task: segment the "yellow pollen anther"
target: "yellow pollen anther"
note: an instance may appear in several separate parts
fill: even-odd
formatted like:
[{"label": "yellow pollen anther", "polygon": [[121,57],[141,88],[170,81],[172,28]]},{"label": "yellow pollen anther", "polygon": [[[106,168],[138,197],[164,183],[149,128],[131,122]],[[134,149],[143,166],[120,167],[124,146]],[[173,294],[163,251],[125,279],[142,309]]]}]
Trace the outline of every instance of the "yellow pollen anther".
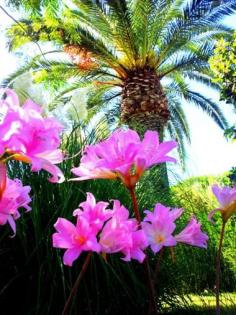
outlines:
[{"label": "yellow pollen anther", "polygon": [[158,234],[157,233],[154,237],[155,242],[159,244],[160,243],[164,242],[165,241],[165,237],[162,235]]}]

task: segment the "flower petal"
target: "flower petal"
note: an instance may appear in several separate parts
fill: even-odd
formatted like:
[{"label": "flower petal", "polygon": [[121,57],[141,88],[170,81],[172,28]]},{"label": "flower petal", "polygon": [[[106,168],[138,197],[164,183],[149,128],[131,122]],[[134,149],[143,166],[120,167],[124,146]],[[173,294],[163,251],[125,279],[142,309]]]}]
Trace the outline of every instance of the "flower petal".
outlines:
[{"label": "flower petal", "polygon": [[217,208],[215,209],[208,214],[208,219],[211,223],[215,224],[215,223],[212,219],[212,218],[215,214],[215,213],[219,211],[220,213],[221,211],[221,209],[219,208]]},{"label": "flower petal", "polygon": [[72,248],[74,249],[68,249],[64,254],[63,258],[63,262],[65,265],[72,266],[73,262],[80,256],[81,252],[82,251],[76,248]]}]

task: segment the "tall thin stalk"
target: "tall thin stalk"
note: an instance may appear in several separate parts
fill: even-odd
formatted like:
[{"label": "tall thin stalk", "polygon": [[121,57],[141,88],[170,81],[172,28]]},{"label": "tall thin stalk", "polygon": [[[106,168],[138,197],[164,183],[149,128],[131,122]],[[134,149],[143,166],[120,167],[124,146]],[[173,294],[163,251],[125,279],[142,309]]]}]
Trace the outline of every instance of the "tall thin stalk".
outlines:
[{"label": "tall thin stalk", "polygon": [[223,241],[225,229],[226,223],[227,222],[223,221],[221,231],[219,245],[216,262],[216,314],[219,315],[221,314],[220,303],[220,283],[221,265],[220,263],[222,252]]},{"label": "tall thin stalk", "polygon": [[75,297],[77,291],[83,277],[86,271],[89,264],[92,253],[93,252],[89,252],[83,264],[82,268],[74,285],[67,300],[63,310],[62,315],[68,315],[69,313],[70,307],[74,297]]},{"label": "tall thin stalk", "polygon": [[[158,314],[156,306],[155,297],[156,296],[155,291],[154,285],[152,280],[151,273],[150,265],[148,260],[148,256],[146,255],[144,262],[145,269],[147,281],[149,291],[150,303],[149,310],[148,314],[158,315]],[[141,219],[140,214],[138,208],[138,204],[137,199],[135,193],[135,189],[133,188],[129,189],[133,205],[133,208],[136,220],[137,220],[140,226],[141,223]]]},{"label": "tall thin stalk", "polygon": [[137,199],[135,194],[135,190],[136,189],[133,188],[129,189],[129,191],[131,196],[133,207],[134,212],[136,220],[138,221],[139,225],[141,224],[141,220],[140,213],[139,214]]},{"label": "tall thin stalk", "polygon": [[161,264],[163,257],[165,248],[163,247],[160,251],[160,253],[156,263],[156,265],[154,273],[154,283],[155,283],[158,277],[161,266]]}]

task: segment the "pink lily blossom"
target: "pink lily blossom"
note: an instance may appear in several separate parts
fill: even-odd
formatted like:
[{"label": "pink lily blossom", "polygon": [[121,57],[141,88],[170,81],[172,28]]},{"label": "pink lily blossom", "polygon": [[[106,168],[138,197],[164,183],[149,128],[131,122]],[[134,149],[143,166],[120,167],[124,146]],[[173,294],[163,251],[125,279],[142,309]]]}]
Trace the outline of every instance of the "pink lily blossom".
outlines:
[{"label": "pink lily blossom", "polygon": [[175,162],[175,159],[167,155],[172,149],[176,147],[176,142],[172,141],[161,143],[159,143],[158,133],[154,131],[147,131],[144,136],[143,140],[141,140],[138,134],[132,130],[123,130],[119,129],[112,134],[108,139],[97,144],[88,146],[86,148],[79,167],[72,168],[72,172],[79,177],[72,179],[73,180],[83,180],[100,178],[109,179],[113,179],[117,178],[121,179],[128,188],[134,188],[137,182],[144,172],[147,169],[153,166],[153,165],[165,162]]},{"label": "pink lily blossom", "polygon": [[181,208],[177,208],[171,209],[159,203],[155,205],[153,213],[152,211],[144,210],[146,211],[144,211],[146,215],[144,219],[144,223],[146,221],[152,222],[156,220],[165,220],[166,217],[169,217],[170,220],[174,221],[179,218],[182,214],[183,213],[183,209]]},{"label": "pink lily blossom", "polygon": [[0,151],[0,157],[4,152],[6,147],[8,147],[8,143],[14,133],[18,132],[20,125],[20,124],[16,122],[19,121],[19,113],[14,109],[10,107],[8,103],[4,100],[0,100]]},{"label": "pink lily blossom", "polygon": [[27,100],[21,108],[17,95],[11,90],[7,89],[5,92],[7,96],[5,100],[1,100],[0,104],[4,109],[4,118],[0,122],[0,134],[1,138],[0,145],[0,154],[7,153],[10,158],[32,164],[32,171],[38,171],[43,169],[50,173],[52,176],[49,180],[52,182],[64,182],[64,176],[60,169],[55,164],[59,163],[63,161],[63,156],[62,152],[59,148],[60,143],[60,139],[59,135],[62,129],[62,125],[54,118],[44,118],[42,115],[42,109],[32,101]]},{"label": "pink lily blossom", "polygon": [[146,256],[144,252],[144,250],[148,247],[148,243],[146,235],[143,230],[137,229],[137,225],[133,231],[131,231],[131,243],[130,245],[125,247],[122,251],[125,256],[124,258],[121,258],[125,261],[131,261],[131,259],[134,259],[140,262],[141,263],[143,262]]},{"label": "pink lily blossom", "polygon": [[143,262],[145,255],[143,251],[148,245],[146,237],[143,231],[139,229],[138,222],[134,219],[129,219],[129,211],[123,206],[122,206],[118,200],[115,200],[113,210],[114,211],[113,216],[105,225],[101,233],[99,242],[101,246],[101,251],[105,253],[114,253],[121,252],[126,256],[121,259],[129,261],[134,258],[140,262]]},{"label": "pink lily blossom", "polygon": [[99,242],[101,246],[102,252],[107,253],[115,253],[123,250],[126,244],[128,247],[132,242],[130,232],[136,224],[136,219],[129,219],[129,213],[127,209],[123,206],[122,206],[118,200],[115,200],[113,207],[113,215],[111,219],[105,224],[101,233]]},{"label": "pink lily blossom", "polygon": [[216,184],[212,186],[212,190],[219,203],[219,208],[215,209],[211,211],[208,217],[211,222],[213,222],[212,219],[213,216],[218,210],[221,214],[222,218],[224,222],[227,222],[230,217],[234,214],[236,213],[236,187],[230,188],[232,187],[221,187]]},{"label": "pink lily blossom", "polygon": [[19,208],[24,208],[27,212],[31,210],[29,204],[31,200],[29,193],[31,189],[30,186],[23,186],[21,181],[17,179],[13,180],[6,177],[6,167],[0,162],[0,225],[4,225],[8,222],[15,235],[16,231],[16,224],[15,222],[20,216]]},{"label": "pink lily blossom", "polygon": [[192,218],[183,231],[178,234],[174,236],[173,234],[176,227],[175,220],[179,218],[183,212],[183,209],[176,208],[171,210],[171,209],[161,204],[156,204],[153,212],[147,211],[143,211],[147,214],[142,224],[142,228],[146,235],[150,246],[153,252],[156,253],[160,251],[163,247],[168,246],[175,246],[179,242],[194,246],[206,248],[207,244],[208,236],[201,231],[201,224],[197,222],[196,218]]},{"label": "pink lily blossom", "polygon": [[179,242],[184,243],[189,245],[194,246],[205,248],[207,248],[207,240],[209,239],[207,235],[201,231],[201,224],[197,222],[196,218],[194,217],[193,217],[184,229],[177,235],[175,235],[175,238],[177,242]]},{"label": "pink lily blossom", "polygon": [[86,201],[81,203],[80,203],[79,207],[81,208],[75,210],[73,213],[74,216],[82,217],[86,219],[90,224],[90,227],[96,231],[97,232],[99,232],[103,226],[103,225],[106,221],[112,217],[113,213],[113,211],[107,209],[108,203],[106,202],[100,202],[96,203],[96,201],[93,195],[93,194],[88,192]]},{"label": "pink lily blossom", "polygon": [[142,224],[142,228],[147,236],[148,242],[153,252],[156,253],[160,251],[164,246],[174,246],[177,244],[176,240],[172,234],[177,226],[174,223],[175,217],[171,216],[171,212],[170,208],[168,208],[158,203],[155,207],[153,214],[148,211],[144,211],[147,215]]},{"label": "pink lily blossom", "polygon": [[58,219],[54,226],[57,232],[53,234],[53,247],[66,249],[63,257],[63,261],[65,265],[72,266],[73,262],[78,258],[83,251],[91,251],[100,252],[100,245],[98,244],[95,230],[90,226],[90,222],[85,219],[84,217],[78,216],[76,226],[69,221],[63,218],[58,218]]}]

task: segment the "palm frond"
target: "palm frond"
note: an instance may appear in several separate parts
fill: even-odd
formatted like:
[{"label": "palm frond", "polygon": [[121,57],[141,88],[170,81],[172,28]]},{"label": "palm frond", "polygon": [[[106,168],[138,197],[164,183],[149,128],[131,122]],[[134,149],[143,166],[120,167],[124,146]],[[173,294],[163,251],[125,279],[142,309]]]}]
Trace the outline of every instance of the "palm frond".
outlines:
[{"label": "palm frond", "polygon": [[129,9],[130,13],[130,18],[131,26],[135,39],[136,45],[139,49],[139,56],[145,61],[147,57],[148,53],[152,48],[150,45],[151,41],[150,40],[150,36],[151,26],[153,23],[153,16],[157,12],[153,1],[147,0],[140,1],[133,0],[127,1],[127,5]]},{"label": "palm frond", "polygon": [[172,121],[174,126],[178,126],[184,136],[185,140],[187,140],[190,144],[191,140],[190,135],[190,131],[189,124],[188,124],[186,116],[183,109],[181,105],[181,100],[175,97],[167,99],[169,100],[169,108],[171,117],[171,121]]},{"label": "palm frond", "polygon": [[12,73],[7,76],[1,83],[1,87],[2,87],[6,88],[7,87],[11,88],[15,80],[22,75],[30,71],[32,68],[33,63],[31,62],[29,62],[18,69]]},{"label": "palm frond", "polygon": [[233,30],[224,26],[220,25],[220,26],[209,27],[203,28],[198,28],[202,31],[199,33],[195,33],[191,31],[185,36],[181,38],[181,34],[174,40],[167,44],[162,54],[163,58],[161,59],[166,59],[177,51],[191,51],[198,50],[201,46],[209,49],[208,54],[211,54],[215,41],[223,37],[225,38],[229,38],[232,36]]},{"label": "palm frond", "polygon": [[202,68],[203,67],[209,67],[208,63],[209,55],[208,57],[207,52],[206,50],[206,54],[204,54],[204,50],[210,45],[205,45],[202,47],[197,51],[193,53],[194,52],[189,52],[176,54],[172,56],[165,61],[159,66],[158,65],[157,71],[158,75],[162,78],[173,72],[178,71],[188,71],[186,70],[196,71]]},{"label": "palm frond", "polygon": [[177,21],[179,17],[180,19],[181,13],[180,8],[181,6],[184,2],[184,0],[178,0],[170,1],[172,0],[169,0],[165,1],[158,1],[156,5],[155,14],[153,15],[153,19],[150,23],[150,30],[149,28],[150,36],[149,34],[150,42],[150,46],[151,46],[153,50],[154,48],[160,50],[161,43],[164,41],[163,39],[167,31],[168,26],[174,21]]},{"label": "palm frond", "polygon": [[138,49],[133,31],[132,32],[131,19],[131,15],[126,1],[114,0],[106,0],[104,1],[99,1],[101,6],[109,19],[110,22],[113,27],[113,31],[112,33],[114,37],[114,41],[117,45],[117,49],[125,54],[131,63],[135,60],[138,55]]},{"label": "palm frond", "polygon": [[[188,42],[194,39],[197,35],[201,35],[209,32],[218,30],[219,33],[214,36],[228,36],[232,33],[232,29],[225,26],[221,23],[223,17],[232,14],[235,10],[235,5],[234,1],[229,1],[229,7],[226,11],[225,8],[226,4],[222,4],[222,2],[218,1],[219,3],[214,2],[214,7],[212,1],[200,1],[192,1],[189,5],[189,2],[185,1],[185,5],[183,8],[182,14],[178,17],[167,22],[165,26],[163,26],[162,31],[160,35],[159,42],[157,42],[158,49],[161,53],[162,56],[166,56],[168,52],[170,56],[170,52],[175,46],[175,51],[180,48]],[[215,18],[214,20],[213,15]],[[213,33],[212,38],[213,40]]]},{"label": "palm frond", "polygon": [[70,16],[67,18],[73,19],[76,26],[85,31],[89,31],[90,33],[95,32],[96,36],[99,36],[99,40],[109,41],[113,42],[113,37],[112,22],[99,5],[93,1],[76,1],[75,5],[77,6],[77,9],[71,9],[68,7],[66,7],[66,11],[64,13],[65,17]]},{"label": "palm frond", "polygon": [[182,72],[182,74],[185,79],[189,79],[191,81],[197,82],[202,84],[206,86],[219,92],[221,88],[220,85],[214,82],[213,83],[212,77],[207,73],[203,73],[195,71],[185,71],[187,72]]},{"label": "palm frond", "polygon": [[188,90],[187,92],[183,94],[183,98],[189,102],[195,105],[200,108],[207,114],[211,117],[220,128],[224,130],[228,127],[228,124],[224,114],[222,110],[220,109],[218,104],[217,104],[212,100],[195,91]]},{"label": "palm frond", "polygon": [[167,131],[172,139],[175,139],[178,144],[178,146],[177,148],[180,160],[181,165],[183,170],[187,169],[186,168],[186,161],[187,153],[186,149],[185,136],[180,127],[175,121],[170,120],[168,123],[167,127]]},{"label": "palm frond", "polygon": [[111,67],[112,68],[118,67],[119,68],[124,68],[120,62],[117,56],[117,51],[113,49],[111,48],[113,47],[108,47],[100,40],[95,38],[89,33],[79,29],[80,39],[79,43],[75,43],[78,45],[78,44],[89,52],[91,52],[93,56],[99,60],[101,62]]},{"label": "palm frond", "polygon": [[[186,2],[186,6],[184,8],[184,15],[185,19],[191,21],[195,22],[205,18],[206,17],[207,17],[209,21],[216,21],[216,19],[221,19],[226,16],[232,14],[236,8],[235,1],[233,0],[214,0],[216,1],[208,0],[191,0],[190,2]],[[211,17],[210,19],[208,18]]]},{"label": "palm frond", "polygon": [[236,10],[236,4],[234,0],[223,0],[225,1],[221,1],[221,3],[219,6],[215,6],[211,12],[206,16],[206,22],[211,23],[217,23],[217,22],[222,20],[225,17],[234,14]]},{"label": "palm frond", "polygon": [[188,2],[187,2],[185,7],[184,10],[184,15],[186,19],[192,20],[196,20],[204,16],[211,11],[214,6],[214,5],[218,5],[222,2],[220,1],[215,1],[215,3],[212,2],[214,1],[204,0],[192,0]]}]

